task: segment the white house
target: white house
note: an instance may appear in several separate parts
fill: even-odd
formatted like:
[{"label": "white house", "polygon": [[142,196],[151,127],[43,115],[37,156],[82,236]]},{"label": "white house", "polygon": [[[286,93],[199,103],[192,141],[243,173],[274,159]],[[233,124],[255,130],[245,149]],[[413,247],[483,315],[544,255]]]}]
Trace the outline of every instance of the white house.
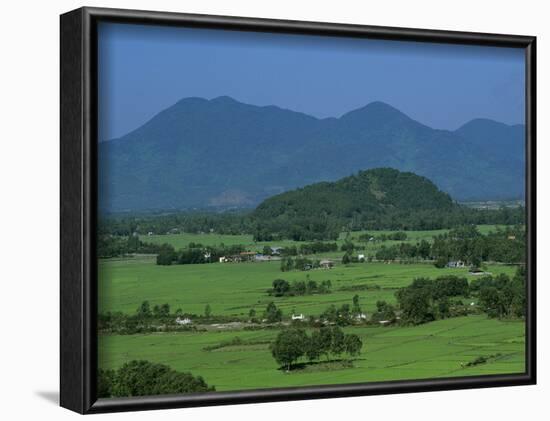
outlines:
[{"label": "white house", "polygon": [[360,314],[356,314],[355,317],[356,320],[365,320],[367,319],[367,315],[363,313],[358,313]]},{"label": "white house", "polygon": [[280,247],[274,246],[276,247],[270,247],[272,255],[280,255],[283,249],[284,248]]},{"label": "white house", "polygon": [[320,261],[320,267],[324,268],[325,269],[329,269],[333,267],[333,262],[327,259]]},{"label": "white house", "polygon": [[295,315],[293,313],[292,318],[293,321],[296,320],[302,321],[305,320],[305,316],[303,314]]},{"label": "white house", "polygon": [[365,255],[363,254],[358,254],[358,259],[359,261],[364,260],[365,260]]},{"label": "white house", "polygon": [[465,263],[463,261],[457,260],[459,261],[450,261],[447,263],[447,267],[452,268],[463,268],[465,267]]},{"label": "white house", "polygon": [[191,319],[187,318],[182,318],[178,317],[176,320],[176,323],[179,325],[188,325],[192,323]]}]

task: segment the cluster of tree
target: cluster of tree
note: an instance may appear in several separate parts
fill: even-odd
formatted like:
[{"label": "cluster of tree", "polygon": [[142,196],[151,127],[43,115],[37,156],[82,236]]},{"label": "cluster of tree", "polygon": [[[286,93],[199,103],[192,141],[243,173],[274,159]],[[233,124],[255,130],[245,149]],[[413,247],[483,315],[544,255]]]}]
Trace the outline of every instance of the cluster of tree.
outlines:
[{"label": "cluster of tree", "polygon": [[382,245],[375,255],[376,259],[382,261],[392,261],[398,259],[431,259],[431,246],[429,242],[425,240],[422,240],[416,244],[408,243],[401,243],[397,245],[388,246]]},{"label": "cluster of tree", "polygon": [[166,245],[160,248],[157,258],[157,264],[160,265],[185,264],[202,264],[218,262],[220,257],[225,256],[237,255],[246,250],[244,246],[239,244],[228,246],[222,244],[218,246],[207,246],[205,247],[200,244],[190,243],[188,247],[180,250],[176,252],[172,246]]},{"label": "cluster of tree", "polygon": [[[184,313],[182,309],[178,308],[173,314],[168,303],[153,306],[146,300],[141,303],[134,314],[127,314],[120,312],[108,312],[98,314],[98,329],[105,333],[129,334],[144,333],[157,331],[159,326],[169,330],[176,329],[194,329],[191,327],[182,327],[176,324],[177,317],[186,318],[200,319],[204,321],[209,321],[213,318],[211,306],[206,303],[203,315]],[[215,316],[215,321],[234,321],[234,319],[226,316]]]},{"label": "cluster of tree", "polygon": [[[390,246],[382,245],[375,254],[376,259],[382,261],[388,261],[412,259],[433,260],[436,267],[442,268],[446,266],[449,261],[462,261],[474,267],[479,267],[483,261],[492,261],[508,263],[520,263],[525,261],[525,232],[523,226],[515,226],[500,230],[497,226],[495,231],[484,235],[480,233],[475,225],[467,225],[452,229],[447,233],[435,236],[432,245],[426,239],[414,244],[405,242]],[[348,256],[349,261],[353,261],[352,256]]]},{"label": "cluster of tree", "polygon": [[99,220],[100,231],[111,235],[127,237],[135,233],[145,235],[151,232],[155,234],[163,234],[184,232],[189,233],[209,233],[213,232],[220,234],[236,235],[253,232],[254,227],[247,211],[228,211],[224,212],[204,211],[181,211],[169,213],[165,212],[161,214],[151,213],[142,213],[103,215]]},{"label": "cluster of tree", "polygon": [[352,299],[352,305],[345,303],[338,307],[333,304],[326,308],[320,316],[320,320],[324,322],[333,323],[343,326],[349,325],[353,323],[356,317],[362,314],[362,310],[360,304],[360,297],[356,294]]},{"label": "cluster of tree", "polygon": [[307,281],[294,281],[291,283],[283,279],[277,279],[273,281],[272,286],[268,293],[277,297],[290,296],[299,296],[317,294],[325,294],[331,292],[331,280],[324,280],[319,283],[316,281],[308,279]]},{"label": "cluster of tree", "polygon": [[500,274],[494,277],[488,276],[472,281],[470,287],[470,291],[478,295],[480,308],[491,317],[506,318],[511,318],[524,317],[526,309],[525,270],[523,266],[520,266],[512,278],[505,274]]},{"label": "cluster of tree", "polygon": [[158,254],[161,250],[167,246],[149,243],[141,241],[138,235],[133,234],[127,237],[114,236],[110,234],[99,233],[98,237],[97,248],[98,258],[106,258],[119,257],[135,253],[148,254]]},{"label": "cluster of tree", "polygon": [[140,396],[205,392],[215,391],[215,387],[209,386],[201,376],[194,376],[190,373],[186,372],[179,372],[172,369],[168,365],[158,364],[143,360],[134,360],[126,363],[117,370],[106,370],[102,369],[98,370],[98,380],[97,389],[99,398]]},{"label": "cluster of tree", "polygon": [[280,332],[270,347],[273,356],[277,363],[286,368],[287,372],[291,369],[293,364],[303,357],[305,357],[312,362],[318,360],[323,356],[328,360],[331,355],[337,357],[345,353],[352,357],[360,355],[363,344],[359,336],[352,334],[345,334],[339,327],[324,327],[320,329],[312,332],[310,337],[304,329],[294,328],[287,329]]},{"label": "cluster of tree", "polygon": [[[264,319],[269,323],[277,323],[282,321],[283,314],[281,309],[277,308],[277,307],[274,302],[269,302],[264,313]],[[252,317],[256,316],[255,315],[255,312],[248,314]]]},{"label": "cluster of tree", "polygon": [[399,289],[396,293],[397,302],[401,311],[401,319],[404,323],[417,325],[435,320],[464,314],[464,306],[457,302],[451,302],[449,298],[456,297],[467,297],[469,294],[469,287],[467,279],[451,275],[440,277],[434,280],[427,278],[418,278],[414,279],[411,285]]},{"label": "cluster of tree", "polygon": [[520,263],[525,262],[525,227],[522,225],[513,226],[502,229],[497,228],[494,232],[491,232],[486,235],[481,234],[475,225],[468,225],[455,228],[451,230],[447,233],[434,237],[431,254],[436,263],[436,267],[443,267],[450,260],[461,260],[473,266],[477,267],[484,261],[492,261],[510,263]]},{"label": "cluster of tree", "polygon": [[376,322],[385,321],[394,322],[396,319],[395,307],[382,300],[378,300],[376,303],[376,311],[372,314],[371,319],[372,322]]},{"label": "cluster of tree", "polygon": [[307,271],[305,270],[315,269],[320,267],[320,261],[315,259],[310,259],[303,257],[298,257],[294,258],[286,257],[281,260],[280,270],[283,272],[286,272],[294,270]]}]

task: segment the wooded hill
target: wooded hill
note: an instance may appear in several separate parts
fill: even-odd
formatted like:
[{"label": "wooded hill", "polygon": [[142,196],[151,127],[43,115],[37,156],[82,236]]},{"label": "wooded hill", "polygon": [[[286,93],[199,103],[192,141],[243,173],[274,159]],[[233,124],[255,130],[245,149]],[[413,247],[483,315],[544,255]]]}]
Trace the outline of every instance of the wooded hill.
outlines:
[{"label": "wooded hill", "polygon": [[[255,239],[268,241],[274,237],[289,238],[296,240],[309,240],[336,239],[339,233],[346,230],[375,229],[389,229],[414,230],[447,228],[468,223],[485,223],[487,218],[496,223],[506,216],[499,216],[498,212],[490,213],[466,208],[454,202],[449,195],[441,191],[428,179],[409,172],[402,172],[389,168],[378,168],[357,173],[334,182],[321,182],[274,196],[261,203],[251,215],[256,227]],[[522,221],[503,221],[499,223],[517,223]]]}]

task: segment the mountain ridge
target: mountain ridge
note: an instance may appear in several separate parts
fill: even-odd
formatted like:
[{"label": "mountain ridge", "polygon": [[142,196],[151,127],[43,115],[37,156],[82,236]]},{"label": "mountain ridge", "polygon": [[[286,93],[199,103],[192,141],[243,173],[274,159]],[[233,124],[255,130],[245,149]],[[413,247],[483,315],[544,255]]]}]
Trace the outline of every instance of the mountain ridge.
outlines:
[{"label": "mountain ridge", "polygon": [[505,124],[486,119],[474,119],[454,131],[435,129],[418,122],[390,105],[378,100],[339,116],[320,119],[306,114],[274,106],[257,106],[240,102],[227,95],[208,100],[198,97],[184,98],[154,116],[142,126],[119,138],[99,143],[100,191],[100,209],[107,211],[207,207],[252,207],[267,197],[290,189],[320,181],[332,181],[368,168],[389,167],[425,176],[456,199],[507,199],[523,196],[523,184],[520,179],[523,169],[523,126]]}]

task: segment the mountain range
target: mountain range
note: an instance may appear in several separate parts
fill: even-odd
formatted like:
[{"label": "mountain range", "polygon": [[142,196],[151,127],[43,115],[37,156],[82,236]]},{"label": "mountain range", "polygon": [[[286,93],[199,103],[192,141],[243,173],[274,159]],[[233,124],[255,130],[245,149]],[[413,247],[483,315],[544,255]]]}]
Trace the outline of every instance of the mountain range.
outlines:
[{"label": "mountain range", "polygon": [[106,212],[206,208],[220,209],[254,207],[268,197],[296,188],[323,181],[333,181],[366,169],[388,167],[411,172],[428,178],[455,200],[492,200],[521,198],[524,194],[524,125],[509,125],[486,119],[475,119],[454,131],[433,129],[414,120],[395,108],[382,102],[374,102],[336,118],[319,119],[305,114],[272,106],[258,106],[241,103],[229,97],[220,97],[210,100],[195,97],[183,99],[159,113],[142,126],[122,137],[99,143],[99,209]]}]

